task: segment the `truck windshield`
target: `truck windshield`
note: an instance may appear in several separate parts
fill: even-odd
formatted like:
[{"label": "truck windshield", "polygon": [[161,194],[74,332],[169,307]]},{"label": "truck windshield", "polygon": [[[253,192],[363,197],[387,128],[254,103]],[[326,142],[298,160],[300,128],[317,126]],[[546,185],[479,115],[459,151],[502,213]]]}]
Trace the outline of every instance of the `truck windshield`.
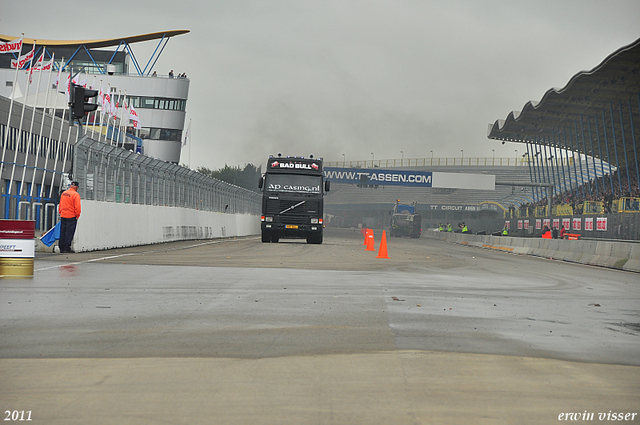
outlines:
[{"label": "truck windshield", "polygon": [[266,178],[266,190],[270,192],[280,192],[306,194],[321,194],[321,176],[294,175],[286,174],[269,174]]}]

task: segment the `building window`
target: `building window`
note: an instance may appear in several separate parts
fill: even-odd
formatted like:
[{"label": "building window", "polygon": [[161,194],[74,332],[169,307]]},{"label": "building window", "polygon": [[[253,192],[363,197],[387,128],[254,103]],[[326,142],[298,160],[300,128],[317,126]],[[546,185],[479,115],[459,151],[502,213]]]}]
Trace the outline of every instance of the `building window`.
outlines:
[{"label": "building window", "polygon": [[157,128],[142,128],[140,131],[140,137],[144,139],[161,140],[177,141],[181,141],[182,137],[182,131],[178,130],[167,129]]},{"label": "building window", "polygon": [[154,109],[162,110],[181,111],[185,111],[186,107],[186,101],[181,99],[156,98],[152,97],[132,96],[128,96],[129,101],[135,108]]}]

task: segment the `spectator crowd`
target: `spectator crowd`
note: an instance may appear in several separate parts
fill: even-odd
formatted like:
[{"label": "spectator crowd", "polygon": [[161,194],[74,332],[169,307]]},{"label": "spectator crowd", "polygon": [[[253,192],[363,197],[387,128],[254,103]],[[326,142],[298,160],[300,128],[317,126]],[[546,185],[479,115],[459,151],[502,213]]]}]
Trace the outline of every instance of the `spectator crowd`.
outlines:
[{"label": "spectator crowd", "polygon": [[[622,198],[640,198],[640,190],[635,169],[623,170],[618,169],[612,174],[592,179],[587,183],[553,196],[552,202],[552,206],[561,206],[566,205],[571,207],[574,214],[581,214],[585,212],[584,209],[585,202],[601,202],[604,213],[613,213],[613,202]],[[546,197],[535,202],[522,204],[518,207],[521,216],[527,215],[533,216],[537,207],[544,207],[548,206],[548,199]],[[629,209],[638,208],[638,202],[627,199],[625,209]],[[517,208],[512,205],[509,209],[512,217]]]}]

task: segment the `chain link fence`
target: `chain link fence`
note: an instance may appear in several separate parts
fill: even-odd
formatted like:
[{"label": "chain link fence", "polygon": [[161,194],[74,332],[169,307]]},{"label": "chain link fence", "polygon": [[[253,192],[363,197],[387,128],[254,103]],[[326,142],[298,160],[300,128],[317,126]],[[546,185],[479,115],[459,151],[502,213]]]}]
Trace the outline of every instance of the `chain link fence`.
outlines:
[{"label": "chain link fence", "polygon": [[208,177],[187,168],[132,152],[85,136],[74,147],[72,180],[79,181],[79,193],[83,199],[112,202],[187,208],[233,214],[247,214],[260,215],[261,197],[258,193]]}]

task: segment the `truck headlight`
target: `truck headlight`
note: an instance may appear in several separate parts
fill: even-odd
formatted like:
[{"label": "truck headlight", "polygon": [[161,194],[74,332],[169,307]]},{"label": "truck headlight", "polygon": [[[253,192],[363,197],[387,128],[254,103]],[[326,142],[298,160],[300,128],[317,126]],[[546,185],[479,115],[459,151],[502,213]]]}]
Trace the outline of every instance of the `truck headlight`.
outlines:
[{"label": "truck headlight", "polygon": [[267,222],[273,222],[273,217],[266,217],[265,220]]},{"label": "truck headlight", "polygon": [[319,223],[319,219],[317,218],[311,218],[310,223],[313,224],[317,224]]}]

